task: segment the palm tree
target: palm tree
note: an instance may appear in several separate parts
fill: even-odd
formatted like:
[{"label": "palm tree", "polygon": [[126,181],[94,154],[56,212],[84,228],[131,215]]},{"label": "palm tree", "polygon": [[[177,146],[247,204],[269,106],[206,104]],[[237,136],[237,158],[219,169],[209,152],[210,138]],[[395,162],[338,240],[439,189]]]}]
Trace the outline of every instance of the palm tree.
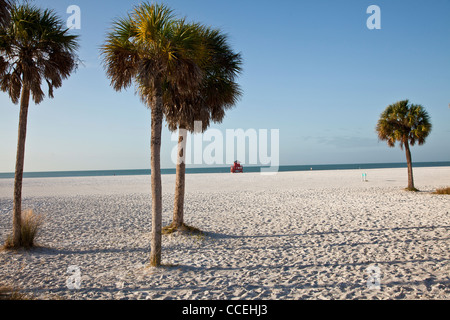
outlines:
[{"label": "palm tree", "polygon": [[226,110],[234,106],[241,94],[240,89],[235,79],[241,70],[242,60],[240,54],[235,54],[227,42],[227,36],[218,30],[204,27],[201,34],[209,56],[205,58],[202,68],[204,72],[204,77],[198,90],[188,94],[180,94],[175,86],[166,88],[165,101],[165,113],[170,131],[179,130],[178,149],[176,171],[176,179],[173,220],[168,229],[172,231],[186,228],[184,221],[185,170],[184,151],[186,147],[187,131],[194,132],[196,121],[201,121],[201,131],[207,130],[211,121],[218,123],[222,122]]},{"label": "palm tree", "polygon": [[0,89],[8,93],[13,103],[18,104],[20,99],[20,108],[17,153],[15,171],[13,218],[13,247],[21,247],[21,207],[22,187],[28,110],[30,97],[37,104],[43,101],[45,95],[41,87],[44,79],[48,86],[48,97],[53,98],[53,89],[61,87],[62,83],[78,66],[78,59],[76,53],[77,45],[77,36],[68,34],[63,21],[51,10],[38,8],[25,3],[24,5],[13,5],[11,9],[11,18],[9,24],[0,27]]},{"label": "palm tree", "polygon": [[202,73],[198,63],[204,50],[198,34],[196,25],[188,24],[182,19],[176,19],[172,11],[167,7],[163,5],[143,3],[135,8],[126,18],[119,19],[114,22],[112,31],[108,34],[106,42],[101,48],[107,75],[111,80],[111,84],[116,91],[128,88],[134,83],[142,100],[151,110],[151,177],[152,199],[152,234],[150,266],[160,266],[161,262],[162,197],[160,162],[161,136],[163,117],[163,97],[164,87],[171,85],[176,86],[181,92],[186,93],[198,86],[202,78]]},{"label": "palm tree", "polygon": [[410,104],[408,100],[403,100],[388,106],[381,115],[376,127],[379,140],[386,140],[389,147],[394,147],[396,142],[400,142],[400,149],[405,149],[408,169],[408,190],[415,191],[413,176],[412,161],[410,147],[417,143],[420,145],[424,144],[426,139],[430,133],[432,127],[429,116],[425,109],[420,105]]}]

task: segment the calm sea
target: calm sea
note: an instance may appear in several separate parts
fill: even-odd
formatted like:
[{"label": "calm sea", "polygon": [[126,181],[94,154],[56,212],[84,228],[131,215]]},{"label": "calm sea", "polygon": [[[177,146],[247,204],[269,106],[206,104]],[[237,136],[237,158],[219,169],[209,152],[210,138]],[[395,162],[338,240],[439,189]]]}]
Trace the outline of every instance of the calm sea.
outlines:
[{"label": "calm sea", "polygon": [[[24,178],[64,177],[85,177],[89,176],[140,175],[150,175],[151,171],[148,169],[135,169],[131,170],[102,170],[80,171],[65,171],[43,172],[24,172]],[[318,165],[285,165],[279,167],[279,172],[294,171],[323,170],[339,170],[362,169],[395,168],[406,168],[406,163],[370,163],[368,164],[340,164]],[[187,168],[186,169],[186,173],[190,174],[203,173],[230,173],[230,166],[226,167]],[[450,166],[450,161],[446,161],[444,162],[419,162],[413,163],[413,167],[435,167]],[[261,166],[244,166],[244,172],[260,172]],[[14,178],[14,173],[0,173],[0,179],[10,178]],[[171,169],[161,169],[162,174],[175,174],[176,170],[175,168]]]}]

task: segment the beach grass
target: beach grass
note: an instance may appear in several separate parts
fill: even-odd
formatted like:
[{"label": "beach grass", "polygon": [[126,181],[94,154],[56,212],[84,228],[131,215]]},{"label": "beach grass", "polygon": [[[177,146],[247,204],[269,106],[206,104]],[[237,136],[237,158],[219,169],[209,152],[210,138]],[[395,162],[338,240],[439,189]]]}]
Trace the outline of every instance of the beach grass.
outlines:
[{"label": "beach grass", "polygon": [[[21,241],[20,248],[28,249],[33,247],[37,244],[35,241],[44,222],[44,216],[39,214],[34,213],[32,209],[23,210],[21,220],[22,220],[21,233]],[[12,234],[8,235],[3,248],[8,250],[13,249],[19,249],[14,246],[13,242],[13,238]]]},{"label": "beach grass", "polygon": [[[0,284],[0,301],[5,300],[37,300],[37,297],[33,294],[23,292],[23,290],[15,286]],[[64,300],[66,299],[62,296],[54,294],[49,294],[40,299],[40,300],[44,299],[45,300]]]},{"label": "beach grass", "polygon": [[435,194],[450,194],[450,187],[446,187],[444,188],[440,188],[436,189],[436,191],[432,193]]},{"label": "beach grass", "polygon": [[171,224],[162,228],[162,234],[167,235],[171,234],[175,232],[179,232],[188,234],[193,235],[203,235],[203,232],[199,229],[195,227],[187,225],[183,223],[180,227],[177,228],[177,227]]},{"label": "beach grass", "polygon": [[18,289],[13,287],[8,286],[0,285],[0,300],[30,300],[30,297],[23,293]]}]

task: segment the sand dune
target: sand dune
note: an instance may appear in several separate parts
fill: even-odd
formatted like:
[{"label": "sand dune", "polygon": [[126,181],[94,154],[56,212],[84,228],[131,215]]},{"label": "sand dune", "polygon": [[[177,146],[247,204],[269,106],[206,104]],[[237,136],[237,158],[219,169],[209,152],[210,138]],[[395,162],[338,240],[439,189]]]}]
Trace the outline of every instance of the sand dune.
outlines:
[{"label": "sand dune", "polygon": [[[38,240],[42,247],[31,251],[18,253],[0,252],[0,283],[17,286],[39,298],[65,297],[71,299],[450,299],[450,196],[430,194],[436,187],[450,186],[450,167],[435,168],[414,168],[416,186],[423,192],[413,193],[402,190],[407,184],[406,169],[386,169],[298,172],[285,172],[272,176],[264,176],[256,173],[234,174],[195,174],[187,176],[186,222],[205,231],[205,236],[170,235],[163,238],[163,268],[157,269],[147,267],[150,247],[151,201],[149,176],[54,178],[24,179],[24,206],[46,215],[46,223]],[[2,241],[10,231],[12,203],[12,179],[0,179],[0,237]],[[171,222],[173,200],[174,175],[163,175],[163,224]],[[78,266],[81,280],[79,289],[68,289],[67,280],[74,275],[68,272],[69,266]],[[368,182],[361,182],[362,172],[367,173]],[[371,267],[378,268],[380,274],[369,273]]]}]

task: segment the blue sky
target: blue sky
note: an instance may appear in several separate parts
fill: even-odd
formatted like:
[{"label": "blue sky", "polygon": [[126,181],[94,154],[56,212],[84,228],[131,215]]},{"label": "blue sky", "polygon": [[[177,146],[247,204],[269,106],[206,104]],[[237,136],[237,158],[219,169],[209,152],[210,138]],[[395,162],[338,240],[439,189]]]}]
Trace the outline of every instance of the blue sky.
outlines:
[{"label": "blue sky", "polygon": [[[385,162],[405,162],[405,154],[397,147],[392,149],[376,139],[375,126],[379,116],[386,106],[399,100],[408,99],[425,107],[431,116],[433,130],[425,145],[412,148],[413,161],[450,161],[450,19],[450,0],[412,1],[347,0],[269,1],[166,0],[165,4],[187,19],[218,27],[228,34],[233,48],[242,54],[244,62],[239,82],[244,92],[242,99],[227,115],[222,124],[211,126],[224,131],[228,129],[280,129],[280,165]],[[110,87],[99,57],[99,48],[114,18],[125,15],[138,1],[38,0],[34,4],[55,9],[65,21],[70,15],[65,12],[69,4],[81,7],[81,29],[72,32],[80,35],[80,57],[84,63],[55,93],[55,99],[47,99],[39,105],[30,104],[26,150],[25,171],[91,170],[110,169],[141,169],[150,167],[150,113],[131,89],[125,92],[116,92]],[[14,172],[19,107],[11,103],[6,93],[0,92],[0,172]],[[163,128],[162,168],[174,167],[170,156],[174,143],[168,130]],[[377,4],[381,10],[381,30],[369,30],[366,26],[368,5]]]}]

